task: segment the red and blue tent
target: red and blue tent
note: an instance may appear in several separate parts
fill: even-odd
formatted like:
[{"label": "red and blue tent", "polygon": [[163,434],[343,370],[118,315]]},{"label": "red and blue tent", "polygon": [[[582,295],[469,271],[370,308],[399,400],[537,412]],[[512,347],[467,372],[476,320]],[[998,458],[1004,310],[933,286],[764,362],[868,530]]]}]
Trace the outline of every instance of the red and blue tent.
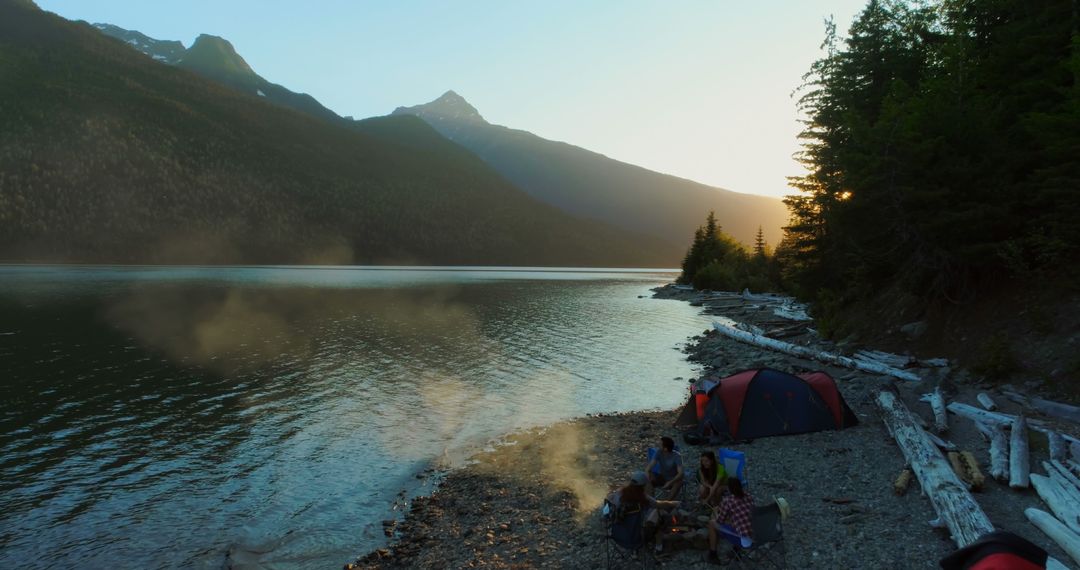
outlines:
[{"label": "red and blue tent", "polygon": [[839,392],[834,379],[824,372],[814,372],[796,375],[772,369],[765,368],[747,370],[722,379],[706,391],[692,387],[690,397],[676,425],[688,425],[692,420],[704,434],[737,441],[777,435],[785,435],[846,428],[857,424],[858,420]]}]

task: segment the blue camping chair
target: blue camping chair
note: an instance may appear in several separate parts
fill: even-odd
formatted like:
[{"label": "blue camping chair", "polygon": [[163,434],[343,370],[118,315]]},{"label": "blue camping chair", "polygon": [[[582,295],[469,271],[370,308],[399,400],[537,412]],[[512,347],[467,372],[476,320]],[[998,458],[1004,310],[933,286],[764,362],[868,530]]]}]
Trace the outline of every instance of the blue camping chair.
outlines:
[{"label": "blue camping chair", "polygon": [[611,569],[617,563],[634,562],[635,557],[639,562],[642,568],[648,568],[651,560],[651,554],[645,534],[645,522],[647,510],[636,506],[631,509],[616,506],[605,500],[602,520],[604,525],[605,535],[607,568]]},{"label": "blue camping chair", "polygon": [[[684,500],[687,486],[686,466],[684,462],[683,468],[684,472],[683,477],[683,483],[681,486],[678,500]],[[659,452],[659,448],[650,447],[647,451],[647,463],[651,463]],[[650,471],[650,475],[660,475],[660,466],[658,462]],[[677,445],[673,447],[673,451],[681,453],[679,446]],[[676,500],[675,496],[669,499]]]},{"label": "blue camping chair", "polygon": [[744,489],[749,489],[749,484],[747,474],[747,463],[745,453],[724,448],[717,449],[717,457],[718,461],[730,478],[733,474],[740,481]]}]

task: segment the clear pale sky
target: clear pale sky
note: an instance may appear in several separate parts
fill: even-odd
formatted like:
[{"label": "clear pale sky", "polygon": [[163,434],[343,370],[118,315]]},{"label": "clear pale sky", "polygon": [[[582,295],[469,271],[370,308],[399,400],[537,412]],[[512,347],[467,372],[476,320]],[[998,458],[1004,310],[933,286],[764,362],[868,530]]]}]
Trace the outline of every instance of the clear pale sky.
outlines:
[{"label": "clear pale sky", "polygon": [[274,0],[187,0],[179,3],[150,0],[36,0],[39,6],[67,18],[115,24],[160,39],[180,40],[188,47],[200,32],[226,37],[259,75],[296,91],[309,93],[337,113],[358,118],[387,114],[398,106],[424,103],[452,88],[472,103],[488,121],[533,132],[543,137],[572,143],[626,162],[740,192],[780,196],[792,193],[784,178],[802,170],[791,158],[800,128],[792,92],[819,53],[826,17],[833,15],[842,34],[867,0],[692,0],[676,2],[624,0],[546,0],[533,2],[497,0],[359,2],[355,0],[292,1]]}]

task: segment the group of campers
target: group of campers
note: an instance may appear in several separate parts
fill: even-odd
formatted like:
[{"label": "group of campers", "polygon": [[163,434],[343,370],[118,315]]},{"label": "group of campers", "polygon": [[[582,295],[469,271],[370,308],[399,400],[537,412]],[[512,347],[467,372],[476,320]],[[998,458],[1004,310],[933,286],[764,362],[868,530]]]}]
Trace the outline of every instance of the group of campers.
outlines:
[{"label": "group of campers", "polygon": [[[729,545],[726,557],[734,556],[734,548],[749,548],[753,542],[752,517],[754,506],[753,499],[738,477],[727,474],[713,451],[702,451],[696,476],[698,482],[697,501],[700,508],[709,510],[712,514],[707,524],[709,549],[706,559],[719,564],[718,545]],[[608,502],[617,509],[644,509],[645,536],[655,541],[655,549],[659,552],[663,547],[660,533],[661,521],[669,521],[677,508],[682,504],[681,498],[686,478],[682,457],[671,438],[662,436],[659,450],[648,462],[644,470],[634,472],[627,483],[608,496]]]}]

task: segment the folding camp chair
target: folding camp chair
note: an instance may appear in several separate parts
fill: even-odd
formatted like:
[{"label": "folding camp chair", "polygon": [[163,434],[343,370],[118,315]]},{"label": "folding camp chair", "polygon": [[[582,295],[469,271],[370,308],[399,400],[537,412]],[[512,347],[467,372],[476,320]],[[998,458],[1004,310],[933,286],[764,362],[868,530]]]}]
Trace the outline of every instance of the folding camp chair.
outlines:
[{"label": "folding camp chair", "polygon": [[733,475],[739,479],[744,489],[749,489],[749,484],[747,474],[747,462],[745,453],[724,448],[718,448],[717,453],[718,461],[730,478]]},{"label": "folding camp chair", "polygon": [[[687,468],[684,461],[683,470],[683,483],[680,488],[680,492],[678,497],[665,497],[662,499],[659,497],[655,497],[658,499],[665,500],[685,500],[688,480],[687,473]],[[650,447],[647,451],[647,463],[651,463],[659,452],[659,448]],[[650,474],[660,475],[660,466],[658,462],[652,469]],[[673,451],[681,453],[678,445],[673,447]]]},{"label": "folding camp chair", "polygon": [[637,507],[630,509],[623,507],[618,507],[605,500],[603,521],[605,534],[606,565],[609,570],[617,564],[622,565],[626,563],[633,565],[640,563],[641,569],[650,568],[651,552],[645,534],[645,522],[647,510],[643,508]]},{"label": "folding camp chair", "polygon": [[777,502],[773,501],[768,505],[756,507],[752,515],[753,541],[752,546],[746,549],[735,549],[735,561],[742,569],[750,566],[759,567],[764,564],[769,567],[781,569],[786,568],[786,548],[783,535],[782,521],[783,517],[781,509]]}]

